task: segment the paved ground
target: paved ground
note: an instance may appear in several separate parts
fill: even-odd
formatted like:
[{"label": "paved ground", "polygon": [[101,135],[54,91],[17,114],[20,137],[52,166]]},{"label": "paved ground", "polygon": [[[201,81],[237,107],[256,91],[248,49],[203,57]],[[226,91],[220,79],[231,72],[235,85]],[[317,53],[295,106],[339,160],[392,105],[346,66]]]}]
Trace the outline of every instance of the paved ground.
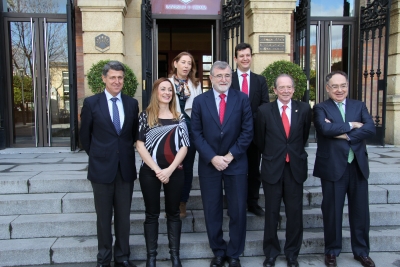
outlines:
[{"label": "paved ground", "polygon": [[[376,252],[369,255],[374,259],[377,267],[400,267],[400,252],[392,253],[383,252],[377,253]],[[303,267],[309,266],[318,267],[324,267],[324,259],[322,255],[299,255],[299,265]],[[345,253],[340,255],[337,261],[339,267],[359,267],[362,265],[353,259],[353,254]],[[261,267],[265,257],[242,257],[241,260],[242,267]],[[182,266],[187,267],[208,267],[210,260],[198,259],[200,260],[182,260]],[[40,265],[50,267],[50,266],[63,267],[95,267],[97,263],[74,264]],[[157,267],[170,267],[171,265],[170,260],[157,260]],[[287,267],[286,262],[284,257],[278,257],[275,267]],[[141,261],[139,262],[133,262],[139,267],[145,267],[145,261]]]},{"label": "paved ground", "polygon": [[[0,171],[13,169],[13,171],[31,171],[44,170],[49,171],[72,170],[81,170],[86,167],[87,157],[84,152],[72,152],[67,148],[8,148],[10,149],[0,150]],[[369,146],[368,150],[370,161],[370,167],[376,172],[395,172],[400,171],[400,148],[392,146],[380,147]],[[400,247],[398,252],[375,252],[370,254],[378,266],[383,267],[395,266],[400,267]],[[299,260],[301,266],[324,266],[322,255],[300,255]],[[344,253],[338,259],[338,266],[343,267],[362,266],[358,262],[353,259],[352,254]],[[241,262],[244,267],[262,266],[263,257],[242,257]],[[209,260],[200,259],[198,260],[182,260],[183,266],[190,267],[198,267],[209,266]],[[309,169],[312,170],[315,157],[316,148],[314,143],[306,150],[309,154]],[[96,263],[85,263],[83,264],[72,264],[52,265],[51,266],[68,267],[94,267]],[[159,259],[157,263],[157,267],[164,267],[171,266],[170,261]],[[279,257],[276,263],[276,267],[283,267],[287,265],[284,257]],[[135,262],[139,267],[145,267],[145,261]],[[139,156],[137,156],[137,167],[140,159]],[[197,176],[197,165],[194,169]],[[50,265],[40,265],[45,267]]]}]

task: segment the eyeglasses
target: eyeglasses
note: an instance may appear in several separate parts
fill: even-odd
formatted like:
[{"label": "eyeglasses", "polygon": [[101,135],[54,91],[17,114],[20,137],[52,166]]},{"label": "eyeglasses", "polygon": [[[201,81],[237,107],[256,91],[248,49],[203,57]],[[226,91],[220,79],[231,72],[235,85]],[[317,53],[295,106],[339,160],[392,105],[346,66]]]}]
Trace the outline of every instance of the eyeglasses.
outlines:
[{"label": "eyeglasses", "polygon": [[337,84],[330,85],[328,84],[327,83],[328,87],[329,87],[334,90],[340,89],[339,88],[343,90],[348,88],[348,83],[344,83],[339,85]]},{"label": "eyeglasses", "polygon": [[215,76],[214,75],[210,75],[212,76],[218,79],[218,80],[222,80],[224,77],[227,81],[228,80],[230,79],[232,75],[231,74],[227,74],[223,75],[224,74],[219,74]]},{"label": "eyeglasses", "polygon": [[281,92],[285,91],[285,88],[287,91],[291,91],[295,88],[292,86],[278,86],[276,89]]}]

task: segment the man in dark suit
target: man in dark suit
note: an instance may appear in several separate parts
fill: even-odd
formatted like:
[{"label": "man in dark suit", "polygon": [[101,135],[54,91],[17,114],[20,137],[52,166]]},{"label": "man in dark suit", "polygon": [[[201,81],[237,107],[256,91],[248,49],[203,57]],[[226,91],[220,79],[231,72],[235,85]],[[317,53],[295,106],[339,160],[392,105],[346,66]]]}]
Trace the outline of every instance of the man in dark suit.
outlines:
[{"label": "man in dark suit", "polygon": [[348,79],[346,73],[337,71],[326,75],[326,90],[330,99],[314,106],[314,122],[317,133],[317,149],[313,175],[322,179],[321,180],[323,198],[321,206],[323,216],[325,248],[325,266],[337,266],[336,257],[340,254],[342,246],[342,221],[343,209],[346,193],[348,200],[348,208],[352,251],[356,260],[360,262],[363,266],[374,267],[374,263],[369,256],[369,229],[370,225],[368,191],[368,182],[369,172],[368,155],[366,149],[366,140],[375,134],[375,126],[366,106],[363,102],[346,98],[348,94]]},{"label": "man in dark suit", "polygon": [[[210,71],[210,79],[214,88],[196,97],[193,102],[192,117],[192,129],[195,145],[199,155],[199,179],[208,237],[210,246],[215,256],[210,263],[210,267],[223,267],[226,259],[231,267],[241,266],[239,256],[243,253],[246,235],[247,163],[246,151],[253,137],[253,123],[251,110],[248,97],[239,91],[230,89],[232,73],[230,66],[226,62],[216,61]],[[230,219],[229,226],[229,235],[230,239],[228,243],[223,239],[222,225],[223,219],[223,187],[226,195]]]},{"label": "man in dark suit", "polygon": [[288,267],[299,267],[297,259],[302,242],[303,232],[303,184],[308,175],[307,153],[304,148],[308,139],[311,121],[311,109],[309,104],[291,99],[295,90],[293,78],[286,74],[280,74],[274,83],[274,91],[278,98],[275,102],[262,105],[258,110],[257,120],[255,130],[255,141],[262,154],[261,175],[265,199],[265,219],[263,248],[266,258],[263,264],[264,267],[270,267],[275,266],[275,261],[281,250],[277,234],[277,228],[280,218],[279,214],[282,198],[285,205],[286,221],[286,239],[284,250]]},{"label": "man in dark suit", "polygon": [[[264,103],[269,103],[269,94],[265,77],[254,73],[250,71],[252,56],[252,47],[246,43],[240,43],[235,48],[235,57],[234,59],[237,65],[237,70],[233,73],[232,80],[232,88],[243,92],[248,95],[253,116],[254,129],[256,126],[257,108]],[[258,216],[264,216],[264,211],[258,204],[260,185],[261,185],[260,174],[259,170],[261,154],[254,142],[251,143],[247,151],[248,163],[248,190],[247,203],[248,211],[253,213]]]},{"label": "man in dark suit", "polygon": [[105,84],[105,91],[85,99],[81,113],[81,119],[80,140],[84,149],[89,157],[88,176],[93,188],[95,208],[97,216],[97,232],[98,244],[97,267],[109,266],[112,258],[112,243],[113,239],[111,231],[113,211],[114,209],[114,229],[115,235],[114,256],[115,266],[129,267],[135,265],[129,261],[130,251],[129,241],[130,225],[130,212],[134,181],[137,177],[135,163],[135,151],[133,146],[136,137],[138,125],[138,104],[137,100],[122,94],[123,83],[125,70],[123,64],[117,61],[111,61],[103,67],[102,79]]}]

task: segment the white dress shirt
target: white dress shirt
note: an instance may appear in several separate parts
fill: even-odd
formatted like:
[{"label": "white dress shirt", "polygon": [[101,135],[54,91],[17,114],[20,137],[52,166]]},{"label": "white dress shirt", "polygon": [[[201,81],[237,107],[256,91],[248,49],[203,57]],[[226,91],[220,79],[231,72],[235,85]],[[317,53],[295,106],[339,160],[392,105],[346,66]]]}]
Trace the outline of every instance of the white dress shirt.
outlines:
[{"label": "white dress shirt", "polygon": [[[122,101],[121,97],[121,93],[120,93],[115,97],[119,99],[116,102],[118,108],[120,121],[120,125],[121,129],[122,129],[124,122],[124,118],[125,118],[124,114],[124,110]],[[110,99],[114,97],[106,90],[103,92],[105,92],[107,100],[109,112],[111,117],[111,120],[113,120],[113,101]]]},{"label": "white dress shirt", "polygon": [[[287,107],[285,112],[288,118],[290,126],[291,124],[291,112],[292,108],[291,106],[292,102],[291,99],[287,105],[286,103]],[[277,99],[277,102],[279,110],[281,116],[282,118],[283,106],[284,104]]]},{"label": "white dress shirt", "polygon": [[[221,93],[218,93],[214,88],[213,91],[215,99],[217,110],[219,115],[219,108],[221,100],[220,96],[219,98],[220,94]],[[225,99],[225,103],[227,103],[228,95],[229,90],[227,90],[227,91],[223,93],[226,95]]]},{"label": "white dress shirt", "polygon": [[240,89],[242,92],[242,87],[243,79],[242,74],[246,73],[247,75],[246,80],[247,78],[248,88],[248,95],[250,95],[250,70],[249,70],[246,72],[241,72],[238,68],[237,70],[238,79],[239,83]]}]

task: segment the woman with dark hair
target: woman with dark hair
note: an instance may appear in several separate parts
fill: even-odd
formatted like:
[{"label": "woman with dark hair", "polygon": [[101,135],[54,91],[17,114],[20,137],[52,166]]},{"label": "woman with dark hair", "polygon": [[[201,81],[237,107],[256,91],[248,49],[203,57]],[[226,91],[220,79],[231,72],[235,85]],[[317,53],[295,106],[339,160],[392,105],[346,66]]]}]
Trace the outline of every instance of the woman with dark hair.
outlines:
[{"label": "woman with dark hair", "polygon": [[160,196],[161,184],[164,188],[165,202],[165,208],[167,220],[167,228],[172,267],[182,267],[179,256],[181,229],[182,223],[180,219],[179,213],[180,195],[176,192],[181,192],[184,182],[184,176],[182,162],[187,152],[189,145],[189,138],[184,116],[177,111],[176,106],[176,100],[174,86],[168,78],[161,78],[154,82],[150,103],[146,110],[142,112],[139,117],[139,123],[138,138],[136,145],[138,151],[143,161],[139,173],[139,179],[145,204],[145,215],[144,230],[147,252],[147,256],[146,267],[156,267],[158,232],[159,225],[158,220],[160,212]]},{"label": "woman with dark hair", "polygon": [[[193,99],[202,92],[201,86],[199,80],[195,77],[197,70],[194,58],[189,52],[181,52],[172,60],[172,71],[169,80],[174,84],[176,95],[177,107],[176,105],[177,111],[183,114],[185,119],[189,134],[191,136],[190,118],[191,114]],[[188,151],[183,163],[185,182],[181,195],[180,206],[180,217],[182,218],[186,217],[186,204],[189,198],[193,177],[193,168],[196,151],[195,147],[193,145],[188,148]]]}]

